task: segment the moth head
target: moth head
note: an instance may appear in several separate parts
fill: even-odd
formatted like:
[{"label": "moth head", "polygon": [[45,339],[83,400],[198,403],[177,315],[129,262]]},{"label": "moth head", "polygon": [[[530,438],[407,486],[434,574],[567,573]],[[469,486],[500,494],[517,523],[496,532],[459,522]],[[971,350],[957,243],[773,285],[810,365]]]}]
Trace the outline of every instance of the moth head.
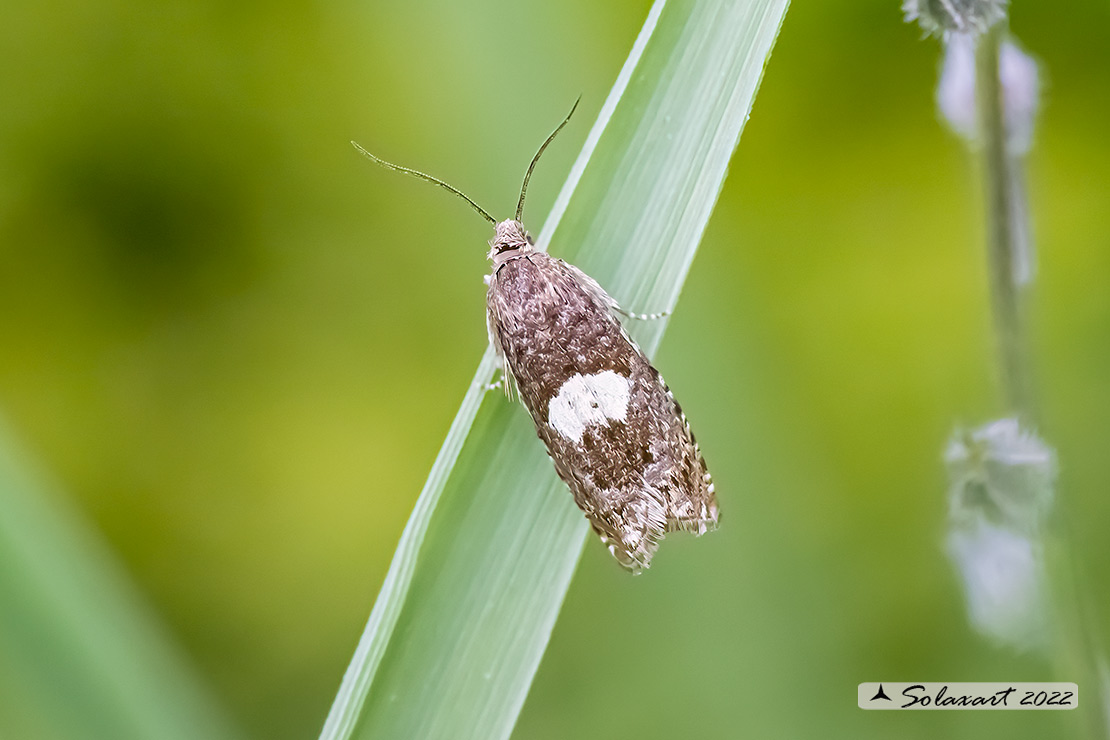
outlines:
[{"label": "moth head", "polygon": [[509,256],[505,253],[516,251],[526,251],[532,249],[533,242],[531,237],[525,230],[522,223],[514,219],[508,219],[495,224],[495,236],[489,243],[490,247],[489,258],[495,261],[500,254],[502,257]]}]

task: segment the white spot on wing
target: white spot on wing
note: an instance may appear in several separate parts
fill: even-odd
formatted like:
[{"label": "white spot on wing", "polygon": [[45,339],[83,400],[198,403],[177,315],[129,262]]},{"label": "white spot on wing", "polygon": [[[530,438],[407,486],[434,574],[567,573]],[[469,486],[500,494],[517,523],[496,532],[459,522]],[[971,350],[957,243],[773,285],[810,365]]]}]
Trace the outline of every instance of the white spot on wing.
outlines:
[{"label": "white spot on wing", "polygon": [[587,427],[593,425],[608,426],[611,421],[622,421],[626,420],[630,397],[630,380],[611,370],[607,370],[591,375],[576,374],[566,381],[549,403],[548,424],[566,439],[580,443]]}]

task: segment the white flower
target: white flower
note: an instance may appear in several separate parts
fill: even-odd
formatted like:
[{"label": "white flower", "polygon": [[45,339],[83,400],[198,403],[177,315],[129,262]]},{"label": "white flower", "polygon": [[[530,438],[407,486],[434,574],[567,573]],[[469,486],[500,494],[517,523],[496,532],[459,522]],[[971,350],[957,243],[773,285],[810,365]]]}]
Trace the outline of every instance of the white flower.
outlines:
[{"label": "white flower", "polygon": [[1036,533],[1040,530],[1053,502],[1056,471],[1055,451],[1032,432],[1022,429],[1017,419],[1008,418],[995,421],[973,431],[957,431],[949,443],[944,456],[951,482],[949,499],[951,519],[956,522],[986,519],[1022,532]]},{"label": "white flower", "polygon": [[937,106],[944,119],[957,135],[970,142],[977,142],[979,136],[975,96],[975,46],[973,38],[965,34],[953,34],[947,39],[940,78],[936,93]]},{"label": "white flower", "polygon": [[1028,153],[1032,143],[1035,120],[1039,109],[1040,81],[1038,64],[1034,59],[1008,38],[1000,47],[999,74],[1004,95],[1004,109],[1008,152],[1014,156],[1022,156]]},{"label": "white flower", "polygon": [[[1011,40],[1002,41],[999,52],[999,73],[1003,96],[1007,150],[1012,156],[1019,157],[1028,153],[1032,143],[1035,122],[1039,107],[1040,82],[1037,62]],[[980,138],[975,99],[975,39],[968,34],[954,33],[948,36],[945,45],[945,54],[936,94],[937,105],[944,119],[958,136],[976,145]]]},{"label": "white flower", "polygon": [[967,526],[957,525],[950,532],[947,541],[947,552],[961,575],[972,626],[986,636],[1020,649],[1040,647],[1047,643],[1043,564],[1039,546],[1030,536],[1015,532],[1010,529],[980,520]]},{"label": "white flower", "polygon": [[916,20],[927,34],[941,36],[953,33],[980,34],[1005,17],[1009,0],[904,0],[902,7],[907,23]]}]

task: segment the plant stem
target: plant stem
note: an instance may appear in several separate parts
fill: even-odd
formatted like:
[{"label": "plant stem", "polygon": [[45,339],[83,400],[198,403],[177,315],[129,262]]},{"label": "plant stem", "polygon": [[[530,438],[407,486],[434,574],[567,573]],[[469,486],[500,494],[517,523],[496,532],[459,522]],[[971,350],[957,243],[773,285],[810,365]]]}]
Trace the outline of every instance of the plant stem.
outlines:
[{"label": "plant stem", "polygon": [[[1030,426],[1038,424],[1033,399],[1033,382],[1025,331],[1025,292],[1015,273],[1018,260],[1031,258],[1021,254],[1023,236],[1017,227],[1027,216],[1017,211],[1023,208],[1019,159],[1007,150],[1007,125],[999,66],[1001,43],[1008,31],[1001,22],[979,39],[975,53],[977,114],[982,151],[988,230],[988,261],[993,313],[998,345],[1002,391],[1008,411]],[[1085,723],[1091,737],[1110,738],[1110,717],[1106,700],[1107,679],[1094,611],[1074,546],[1074,529],[1063,506],[1058,504],[1058,535],[1043,539],[1048,554],[1047,565],[1054,604],[1056,655],[1061,671],[1086,688],[1084,706]]]},{"label": "plant stem", "polygon": [[999,70],[1000,46],[1006,32],[1005,25],[1000,23],[980,38],[976,48],[976,103],[982,148],[988,230],[988,266],[1000,364],[1002,393],[1009,412],[1017,415],[1025,422],[1035,424],[1036,414],[1033,406],[1031,370],[1027,352],[1024,321],[1024,292],[1015,277],[1015,265],[1019,259],[1017,237],[1014,226],[1023,215],[1013,212],[1024,199],[1014,197],[1010,190],[1020,182],[1011,172],[1018,163],[1007,153],[1007,135]]}]

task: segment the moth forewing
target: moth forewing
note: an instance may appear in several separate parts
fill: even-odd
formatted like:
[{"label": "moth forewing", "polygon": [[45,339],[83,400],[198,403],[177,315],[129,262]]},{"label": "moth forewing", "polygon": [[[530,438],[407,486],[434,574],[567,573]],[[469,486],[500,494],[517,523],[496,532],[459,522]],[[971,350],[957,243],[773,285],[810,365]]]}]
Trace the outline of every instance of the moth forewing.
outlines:
[{"label": "moth forewing", "polygon": [[486,282],[489,334],[560,475],[594,528],[620,563],[635,572],[648,566],[660,540],[667,532],[680,529],[700,534],[716,526],[718,514],[713,485],[683,413],[657,371],[623,329],[614,312],[616,304],[596,282],[575,267],[535,249],[517,221],[499,222],[490,252],[494,270]]}]

